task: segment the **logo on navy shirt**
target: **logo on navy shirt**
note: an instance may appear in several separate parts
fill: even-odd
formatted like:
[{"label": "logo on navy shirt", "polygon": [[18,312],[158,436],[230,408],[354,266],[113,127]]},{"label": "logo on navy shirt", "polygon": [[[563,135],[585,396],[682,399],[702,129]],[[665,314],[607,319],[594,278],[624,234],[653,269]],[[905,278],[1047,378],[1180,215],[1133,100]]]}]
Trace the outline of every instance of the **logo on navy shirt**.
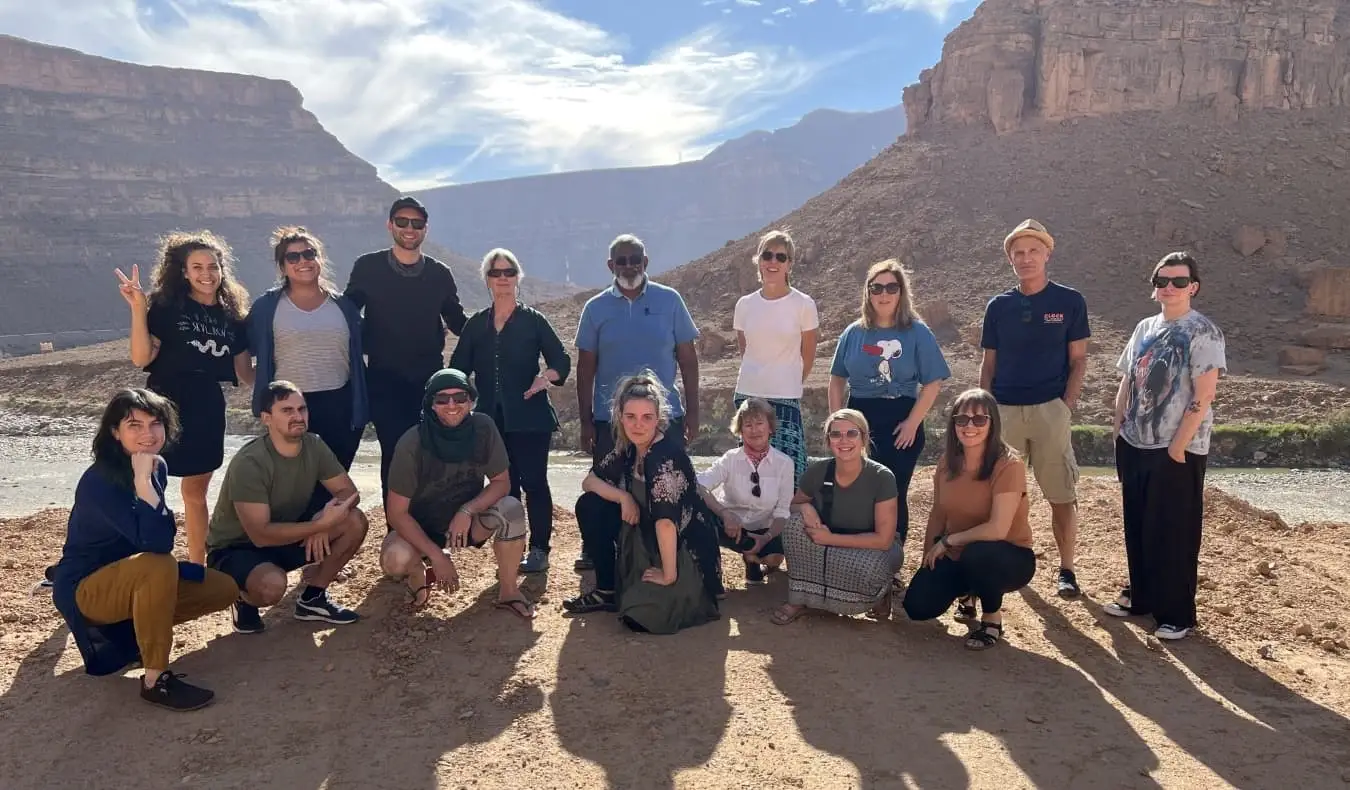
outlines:
[{"label": "logo on navy shirt", "polygon": [[1043,317],[1043,322],[1047,324],[1063,324],[1065,320],[1065,313],[1045,313]]}]

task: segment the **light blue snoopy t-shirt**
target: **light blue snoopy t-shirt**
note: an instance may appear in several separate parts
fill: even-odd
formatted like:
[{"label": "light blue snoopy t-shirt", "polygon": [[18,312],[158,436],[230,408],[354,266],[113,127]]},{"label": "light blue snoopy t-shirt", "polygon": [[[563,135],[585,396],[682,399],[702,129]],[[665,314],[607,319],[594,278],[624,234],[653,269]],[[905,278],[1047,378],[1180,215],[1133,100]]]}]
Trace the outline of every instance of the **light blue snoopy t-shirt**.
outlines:
[{"label": "light blue snoopy t-shirt", "polygon": [[856,321],[845,328],[837,344],[830,371],[832,375],[847,379],[851,396],[857,398],[916,397],[921,386],[951,377],[951,373],[934,334],[923,322],[915,321],[907,328],[865,328]]}]

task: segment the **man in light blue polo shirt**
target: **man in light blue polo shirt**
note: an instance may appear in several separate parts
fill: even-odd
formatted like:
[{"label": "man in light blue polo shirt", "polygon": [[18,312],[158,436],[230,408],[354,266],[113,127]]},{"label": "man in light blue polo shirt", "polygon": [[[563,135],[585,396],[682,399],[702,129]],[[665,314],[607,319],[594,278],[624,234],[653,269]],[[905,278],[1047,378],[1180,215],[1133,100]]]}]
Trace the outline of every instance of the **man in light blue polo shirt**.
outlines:
[{"label": "man in light blue polo shirt", "polygon": [[[672,420],[666,435],[688,441],[698,434],[698,360],[694,343],[699,333],[679,292],[649,279],[646,274],[648,262],[643,242],[635,236],[624,233],[611,242],[608,266],[615,278],[611,287],[593,296],[583,307],[576,338],[578,357],[576,372],[582,447],[598,462],[613,449],[614,441],[610,419],[613,394],[618,381],[647,367],[654,371],[670,393]],[[675,387],[677,366],[685,389],[683,400]],[[591,567],[584,550],[577,562],[578,571]]]}]

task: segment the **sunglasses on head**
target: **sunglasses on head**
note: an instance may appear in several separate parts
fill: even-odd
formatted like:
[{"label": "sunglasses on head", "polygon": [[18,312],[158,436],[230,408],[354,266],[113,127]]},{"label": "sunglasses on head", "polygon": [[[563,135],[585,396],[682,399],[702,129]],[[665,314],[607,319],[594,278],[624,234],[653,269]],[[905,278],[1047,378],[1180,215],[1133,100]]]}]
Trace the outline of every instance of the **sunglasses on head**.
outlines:
[{"label": "sunglasses on head", "polygon": [[438,393],[433,398],[433,404],[437,406],[446,406],[452,404],[467,404],[471,399],[469,393],[461,391],[450,393]]},{"label": "sunglasses on head", "polygon": [[895,282],[882,284],[873,282],[868,285],[868,292],[872,295],[879,295],[883,293],[894,295],[899,293],[902,288],[901,284]]},{"label": "sunglasses on head", "polygon": [[844,438],[853,439],[858,439],[861,435],[860,429],[855,428],[851,428],[846,430],[832,430],[828,432],[829,439],[836,440]]},{"label": "sunglasses on head", "polygon": [[395,226],[399,228],[407,228],[410,226],[416,230],[421,230],[425,228],[427,223],[427,219],[404,217],[395,217],[392,221]]},{"label": "sunglasses on head", "polygon": [[513,278],[518,275],[518,271],[512,267],[507,269],[489,269],[486,274],[490,278]]},{"label": "sunglasses on head", "polygon": [[766,250],[760,255],[760,259],[766,262],[774,260],[780,263],[787,263],[790,259],[786,253],[780,252],[774,252]]},{"label": "sunglasses on head", "polygon": [[294,264],[299,262],[303,259],[307,261],[314,261],[317,257],[317,249],[309,248],[302,251],[292,251],[284,253],[284,260],[288,263]]},{"label": "sunglasses on head", "polygon": [[1169,284],[1178,289],[1186,289],[1194,280],[1189,276],[1174,276],[1170,277],[1160,275],[1152,277],[1152,286],[1158,289],[1163,289]]},{"label": "sunglasses on head", "polygon": [[963,428],[972,425],[980,428],[988,426],[991,419],[989,415],[980,414],[974,415],[958,414],[953,417],[953,421],[956,426]]},{"label": "sunglasses on head", "polygon": [[621,255],[613,258],[612,262],[615,267],[637,267],[642,265],[646,256],[642,254],[632,254],[627,256]]}]

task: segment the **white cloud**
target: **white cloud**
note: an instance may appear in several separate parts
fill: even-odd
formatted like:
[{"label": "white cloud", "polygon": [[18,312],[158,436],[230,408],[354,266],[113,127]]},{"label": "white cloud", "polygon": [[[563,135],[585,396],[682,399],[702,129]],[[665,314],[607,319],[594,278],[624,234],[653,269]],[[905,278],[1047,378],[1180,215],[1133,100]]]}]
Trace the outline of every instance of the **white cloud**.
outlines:
[{"label": "white cloud", "polygon": [[[19,36],[141,63],[247,73],[288,80],[303,92],[306,107],[350,149],[380,167],[383,176],[400,186],[454,180],[465,163],[482,156],[496,156],[537,171],[670,163],[724,129],[752,119],[811,78],[819,66],[782,47],[757,48],[725,38],[716,28],[702,29],[640,61],[626,59],[623,39],[591,24],[569,18],[525,0],[166,0],[149,15],[134,0],[67,0],[60,4],[28,5],[0,2],[0,30]],[[431,165],[422,150],[449,145],[472,147],[473,153],[449,166]]]},{"label": "white cloud", "polygon": [[772,11],[774,16],[791,16],[795,13],[791,7],[785,6]]},{"label": "white cloud", "polygon": [[800,5],[810,5],[816,2],[816,0],[798,0]]},{"label": "white cloud", "polygon": [[[923,10],[940,20],[945,20],[952,7],[961,4],[964,0],[862,0],[863,9],[870,13],[893,11]],[[839,0],[841,6],[847,0]]]},{"label": "white cloud", "polygon": [[757,7],[762,5],[762,0],[735,0],[736,4],[747,7]]}]

